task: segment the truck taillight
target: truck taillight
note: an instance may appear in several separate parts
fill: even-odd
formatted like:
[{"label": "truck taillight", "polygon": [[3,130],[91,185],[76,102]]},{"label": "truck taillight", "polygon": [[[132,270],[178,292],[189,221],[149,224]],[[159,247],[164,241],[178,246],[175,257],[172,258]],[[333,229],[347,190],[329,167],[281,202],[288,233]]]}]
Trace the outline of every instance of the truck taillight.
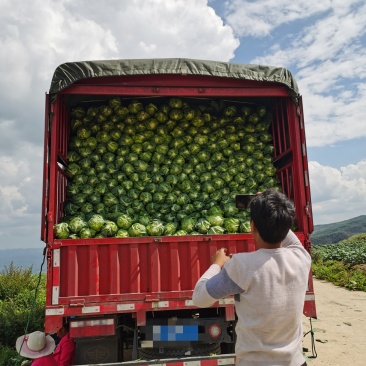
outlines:
[{"label": "truck taillight", "polygon": [[222,331],[221,327],[217,324],[213,324],[209,327],[208,331],[208,335],[209,333],[210,337],[215,339],[220,337],[222,332]]}]

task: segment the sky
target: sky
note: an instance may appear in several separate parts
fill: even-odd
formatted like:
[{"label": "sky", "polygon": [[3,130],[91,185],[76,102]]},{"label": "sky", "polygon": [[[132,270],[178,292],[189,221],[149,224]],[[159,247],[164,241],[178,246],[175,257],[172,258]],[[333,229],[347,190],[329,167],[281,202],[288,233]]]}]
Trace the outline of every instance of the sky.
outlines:
[{"label": "sky", "polygon": [[279,0],[273,1],[255,0],[111,0],[103,2],[92,0],[0,0],[0,249],[44,246],[40,239],[45,95],[48,91],[54,70],[62,63],[87,60],[145,58],[191,58],[248,64],[262,64],[288,68],[297,81],[303,99],[314,225],[338,222],[366,214],[366,2],[362,0]]}]

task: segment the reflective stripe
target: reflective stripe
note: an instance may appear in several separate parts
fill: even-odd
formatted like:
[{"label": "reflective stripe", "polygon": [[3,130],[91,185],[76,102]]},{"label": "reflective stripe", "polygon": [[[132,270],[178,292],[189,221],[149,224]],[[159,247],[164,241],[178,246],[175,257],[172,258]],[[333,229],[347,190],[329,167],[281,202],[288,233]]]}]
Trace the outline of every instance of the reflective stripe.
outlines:
[{"label": "reflective stripe", "polygon": [[221,359],[218,359],[218,365],[234,365],[235,363],[235,358],[225,358]]},{"label": "reflective stripe", "polygon": [[53,254],[53,265],[54,269],[55,267],[59,267],[60,265],[60,249],[54,249]]},{"label": "reflective stripe", "polygon": [[202,361],[190,361],[188,362],[184,362],[183,365],[186,366],[200,366],[201,362]]},{"label": "reflective stripe", "polygon": [[165,308],[169,307],[169,302],[167,301],[160,301],[158,302],[152,302],[152,308]]},{"label": "reflective stripe", "polygon": [[111,325],[115,324],[113,319],[102,319],[100,320],[95,320],[77,321],[71,321],[70,326],[70,327],[75,328],[79,327],[92,326]]},{"label": "reflective stripe", "polygon": [[52,305],[56,305],[58,304],[59,296],[59,286],[53,286],[52,289]]},{"label": "reflective stripe", "polygon": [[315,295],[313,294],[307,294],[305,297],[305,301],[315,301]]},{"label": "reflective stripe", "polygon": [[52,295],[52,305],[58,305],[59,301],[59,286],[60,266],[60,249],[54,249],[53,252],[53,266]]},{"label": "reflective stripe", "polygon": [[135,308],[135,304],[118,304],[117,307],[117,311],[119,311],[134,310]]},{"label": "reflective stripe", "polygon": [[308,174],[306,170],[304,172],[305,186],[309,186],[309,183]]},{"label": "reflective stripe", "polygon": [[63,315],[64,313],[64,308],[59,308],[55,309],[46,309],[46,315]]},{"label": "reflective stripe", "polygon": [[87,306],[82,308],[82,313],[99,313],[100,311],[100,306]]}]

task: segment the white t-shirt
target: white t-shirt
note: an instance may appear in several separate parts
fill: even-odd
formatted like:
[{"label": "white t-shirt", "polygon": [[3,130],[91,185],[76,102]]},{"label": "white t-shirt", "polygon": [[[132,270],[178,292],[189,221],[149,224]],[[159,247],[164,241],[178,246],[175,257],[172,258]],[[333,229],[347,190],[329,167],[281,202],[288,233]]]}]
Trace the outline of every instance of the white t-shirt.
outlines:
[{"label": "white t-shirt", "polygon": [[195,305],[201,307],[207,307],[224,297],[234,294],[236,311],[238,318],[236,329],[236,364],[244,366],[301,366],[305,361],[302,352],[302,314],[311,263],[311,257],[303,247],[295,234],[291,230],[282,244],[282,248],[268,249],[260,249],[254,252],[236,254],[224,264],[222,271],[219,265],[213,264],[200,279],[197,283],[192,298]]}]

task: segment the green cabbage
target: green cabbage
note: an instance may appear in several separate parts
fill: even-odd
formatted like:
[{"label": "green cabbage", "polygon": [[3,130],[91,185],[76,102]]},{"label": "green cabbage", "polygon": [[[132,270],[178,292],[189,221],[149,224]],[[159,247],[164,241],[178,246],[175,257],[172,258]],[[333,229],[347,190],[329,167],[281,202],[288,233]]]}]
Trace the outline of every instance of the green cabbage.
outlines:
[{"label": "green cabbage", "polygon": [[164,227],[164,235],[173,235],[175,234],[177,230],[178,224],[177,222],[168,222]]},{"label": "green cabbage", "polygon": [[88,224],[89,228],[90,228],[97,232],[101,230],[104,225],[105,222],[103,216],[96,214],[95,214],[88,220]]},{"label": "green cabbage", "polygon": [[161,220],[152,220],[146,227],[148,234],[152,236],[156,236],[163,235],[164,231],[164,226]]},{"label": "green cabbage", "polygon": [[223,234],[225,233],[225,229],[223,227],[219,226],[213,226],[211,227],[210,227],[207,233],[208,234]]},{"label": "green cabbage", "polygon": [[54,227],[54,233],[56,238],[61,239],[66,239],[68,238],[70,233],[68,224],[65,222],[61,222],[63,223],[55,224]]},{"label": "green cabbage", "polygon": [[190,201],[190,199],[188,195],[184,193],[177,196],[177,204],[183,206],[189,203]]},{"label": "green cabbage", "polygon": [[250,221],[249,220],[247,221],[242,221],[239,226],[239,232],[242,233],[250,233],[251,231]]},{"label": "green cabbage", "polygon": [[75,163],[69,163],[65,171],[66,175],[71,178],[72,178],[81,173],[81,167]]},{"label": "green cabbage", "polygon": [[206,234],[208,231],[211,225],[209,221],[204,218],[199,218],[196,223],[195,227],[199,233],[204,234]]},{"label": "green cabbage", "polygon": [[129,235],[128,231],[123,229],[119,229],[116,234],[115,237],[118,238],[129,237]]},{"label": "green cabbage", "polygon": [[239,225],[240,223],[239,219],[233,218],[226,218],[224,221],[224,226],[225,230],[229,233],[237,233],[239,229]]},{"label": "green cabbage", "polygon": [[174,235],[177,236],[183,236],[188,235],[187,231],[183,230],[180,230],[176,231]]},{"label": "green cabbage", "polygon": [[234,202],[229,202],[225,204],[223,208],[224,210],[224,214],[228,217],[232,216],[238,213],[238,208],[236,208],[236,206]]},{"label": "green cabbage", "polygon": [[146,236],[147,234],[147,230],[145,226],[139,223],[134,223],[128,230],[129,236],[134,237]]},{"label": "green cabbage", "polygon": [[193,231],[196,225],[196,219],[192,216],[186,216],[182,219],[181,224],[181,229],[187,232],[189,232]]},{"label": "green cabbage", "polygon": [[211,215],[206,217],[207,221],[209,222],[211,226],[222,226],[224,222],[224,218],[222,216],[218,215]]},{"label": "green cabbage", "polygon": [[130,216],[126,214],[123,214],[118,216],[116,221],[118,228],[127,230],[128,229],[130,228],[133,222],[133,220]]},{"label": "green cabbage", "polygon": [[81,229],[87,226],[87,224],[84,219],[78,216],[75,216],[69,223],[69,228],[72,233],[79,233]]},{"label": "green cabbage", "polygon": [[210,207],[208,211],[209,215],[215,215],[222,216],[223,214],[223,209],[218,205],[212,205],[214,206]]},{"label": "green cabbage", "polygon": [[111,193],[106,193],[103,197],[103,202],[106,207],[110,207],[119,203],[119,202],[118,198]]},{"label": "green cabbage", "polygon": [[94,207],[93,206],[91,203],[87,202],[86,202],[81,206],[80,210],[82,213],[87,214],[93,212]]},{"label": "green cabbage", "polygon": [[80,238],[92,238],[94,237],[96,233],[95,230],[92,229],[88,227],[85,227],[80,230],[79,235]]},{"label": "green cabbage", "polygon": [[112,237],[116,234],[118,230],[118,226],[113,221],[107,220],[106,220],[104,225],[101,230],[101,234],[105,237]]}]

